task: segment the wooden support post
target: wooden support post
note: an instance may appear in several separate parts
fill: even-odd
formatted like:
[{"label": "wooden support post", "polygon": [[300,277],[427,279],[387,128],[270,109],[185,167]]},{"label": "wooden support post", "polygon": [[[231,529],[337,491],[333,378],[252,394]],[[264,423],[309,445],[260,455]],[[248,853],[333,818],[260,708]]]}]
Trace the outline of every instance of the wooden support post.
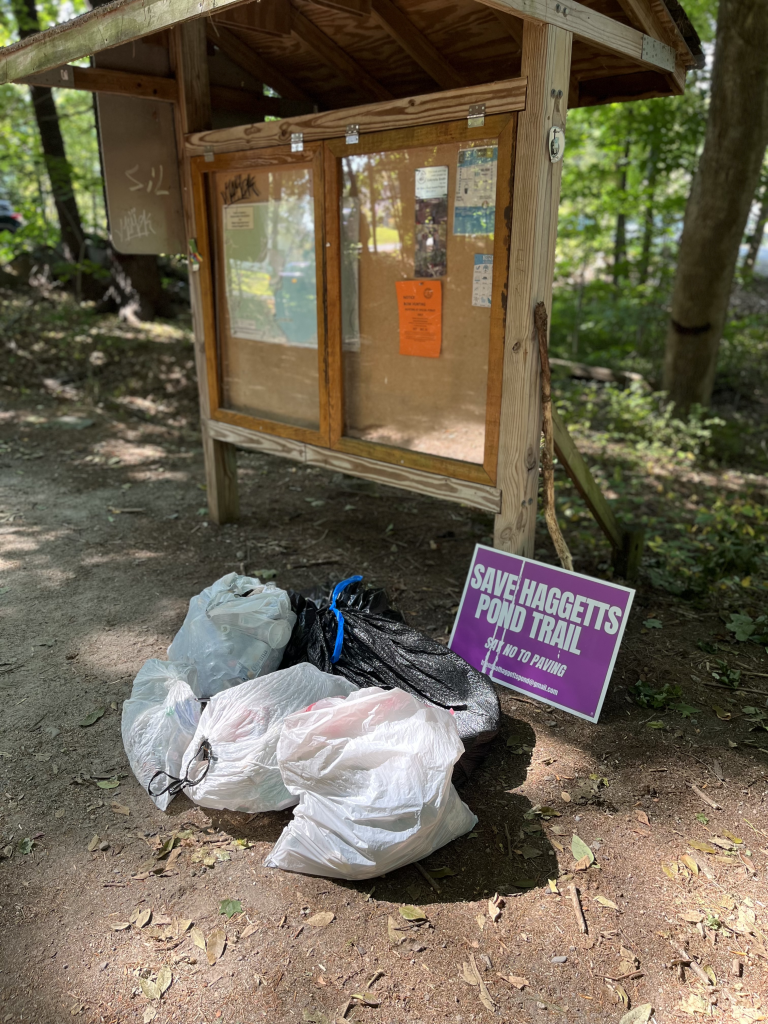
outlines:
[{"label": "wooden support post", "polygon": [[548,150],[548,131],[554,124],[564,128],[570,72],[572,33],[555,26],[526,21],[524,27],[521,75],[528,78],[526,108],[519,116],[515,171],[506,332],[505,343],[497,484],[502,493],[502,508],[496,518],[494,544],[498,548],[530,557],[533,553],[537,506],[539,453],[541,434],[540,364],[533,312],[538,301],[542,301],[550,313],[562,161],[551,163]]},{"label": "wooden support post", "polygon": [[552,408],[555,450],[559,461],[572,481],[613,548],[613,563],[616,574],[632,581],[637,575],[644,545],[644,529],[626,530],[620,524],[564,424],[554,406]]},{"label": "wooden support post", "polygon": [[[177,148],[180,160],[185,219],[188,237],[196,238],[189,159],[184,150],[184,136],[190,132],[211,129],[211,106],[207,59],[206,29],[204,20],[195,20],[176,26],[171,32],[171,53],[178,85],[179,98],[176,121]],[[193,319],[195,359],[199,394],[209,517],[216,523],[230,522],[239,519],[236,454],[236,446],[211,438],[207,425],[210,418],[210,408],[199,276],[192,272],[190,267],[190,293]]]}]

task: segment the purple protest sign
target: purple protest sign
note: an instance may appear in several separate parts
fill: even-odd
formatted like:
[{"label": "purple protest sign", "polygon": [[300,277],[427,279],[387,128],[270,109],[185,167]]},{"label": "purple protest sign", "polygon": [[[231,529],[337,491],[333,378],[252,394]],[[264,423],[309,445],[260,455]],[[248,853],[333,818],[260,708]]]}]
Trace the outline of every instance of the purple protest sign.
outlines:
[{"label": "purple protest sign", "polygon": [[599,580],[477,544],[451,636],[450,648],[496,682],[593,722],[597,722],[635,593],[632,589]]}]

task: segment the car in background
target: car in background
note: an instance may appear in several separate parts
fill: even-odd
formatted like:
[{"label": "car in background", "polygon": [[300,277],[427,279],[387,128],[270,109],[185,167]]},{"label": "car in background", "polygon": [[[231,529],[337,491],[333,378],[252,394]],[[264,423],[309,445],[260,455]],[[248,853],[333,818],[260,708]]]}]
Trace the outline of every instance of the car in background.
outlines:
[{"label": "car in background", "polygon": [[14,234],[23,224],[23,219],[21,215],[13,210],[12,204],[5,200],[0,200],[0,231],[6,230]]}]

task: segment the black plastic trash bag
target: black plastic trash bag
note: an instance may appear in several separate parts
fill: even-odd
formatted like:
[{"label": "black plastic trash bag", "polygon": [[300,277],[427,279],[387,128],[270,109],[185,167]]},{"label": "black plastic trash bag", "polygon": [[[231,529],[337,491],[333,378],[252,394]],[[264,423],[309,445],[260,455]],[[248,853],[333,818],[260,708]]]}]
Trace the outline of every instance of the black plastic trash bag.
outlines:
[{"label": "black plastic trash bag", "polygon": [[455,768],[467,777],[486,755],[488,746],[498,731],[500,711],[498,697],[491,681],[448,648],[407,625],[400,613],[392,609],[384,590],[363,588],[361,576],[354,576],[336,585],[331,592],[315,592],[308,596],[291,592],[291,604],[298,618],[280,666],[284,668],[307,661],[324,672],[339,674],[361,687],[378,686],[388,689],[399,688],[430,704],[453,711],[465,751]]}]

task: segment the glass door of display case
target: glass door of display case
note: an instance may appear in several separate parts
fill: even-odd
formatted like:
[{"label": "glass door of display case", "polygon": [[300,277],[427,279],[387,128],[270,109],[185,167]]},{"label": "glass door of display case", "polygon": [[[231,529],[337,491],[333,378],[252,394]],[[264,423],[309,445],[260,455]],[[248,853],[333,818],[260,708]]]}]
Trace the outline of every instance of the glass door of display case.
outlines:
[{"label": "glass door of display case", "polygon": [[332,139],[326,145],[326,171],[331,411],[331,445],[344,452],[485,483],[495,483],[510,231],[515,115],[488,116],[483,126],[471,129],[465,121],[360,135],[358,143]]},{"label": "glass door of display case", "polygon": [[228,422],[318,444],[328,444],[328,430],[322,234],[323,210],[323,175],[322,144],[317,143],[295,154],[288,146],[219,156],[211,163],[202,163],[197,220],[207,230],[199,236],[205,281],[210,291],[205,303],[208,367],[213,416]]}]

